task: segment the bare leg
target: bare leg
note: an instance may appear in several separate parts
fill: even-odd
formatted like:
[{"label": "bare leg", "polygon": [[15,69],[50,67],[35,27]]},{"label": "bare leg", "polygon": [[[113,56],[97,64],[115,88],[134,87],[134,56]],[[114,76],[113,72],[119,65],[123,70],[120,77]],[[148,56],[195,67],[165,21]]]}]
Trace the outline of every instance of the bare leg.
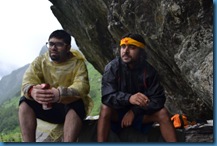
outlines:
[{"label": "bare leg", "polygon": [[167,142],[176,142],[177,140],[176,136],[175,129],[169,117],[168,113],[165,113],[168,115],[164,117],[163,120],[160,121],[160,123],[161,127],[160,125],[161,132],[164,138]]},{"label": "bare leg", "polygon": [[98,121],[97,130],[97,141],[100,142],[107,142],[108,140],[109,133],[110,131],[110,127],[111,115],[112,111],[111,108],[110,108],[107,106],[103,104],[102,104],[99,117]]},{"label": "bare leg", "polygon": [[144,123],[151,122],[158,122],[160,126],[161,133],[163,137],[166,142],[176,142],[177,140],[174,126],[173,126],[168,114],[167,110],[165,109],[167,108],[164,108],[150,116],[144,116]]},{"label": "bare leg", "polygon": [[72,110],[69,110],[66,116],[64,124],[64,142],[76,142],[77,139],[79,135],[80,131],[82,127],[82,121],[78,115],[77,115],[75,111],[71,109]]},{"label": "bare leg", "polygon": [[22,102],[19,107],[18,116],[19,116],[19,120],[22,136],[23,141],[26,142],[34,142],[36,141],[35,136],[36,138],[35,134],[36,130],[36,117],[34,111],[29,106],[29,105],[24,102]]}]

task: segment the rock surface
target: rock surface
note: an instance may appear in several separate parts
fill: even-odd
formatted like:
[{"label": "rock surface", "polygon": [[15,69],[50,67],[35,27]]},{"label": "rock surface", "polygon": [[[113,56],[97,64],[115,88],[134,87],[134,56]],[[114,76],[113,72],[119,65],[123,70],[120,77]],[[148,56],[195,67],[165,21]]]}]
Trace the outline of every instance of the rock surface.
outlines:
[{"label": "rock surface", "polygon": [[[147,134],[143,134],[139,132],[132,128],[126,128],[118,135],[111,131],[110,134],[109,138],[109,142],[164,142],[159,129],[159,126],[154,126],[151,131]],[[213,127],[212,123],[208,125],[204,125],[190,128],[188,130],[182,129],[177,129],[176,132],[178,138],[178,142],[214,142],[213,137]],[[61,142],[63,133],[62,131],[63,125],[54,124],[48,123],[44,121],[37,119],[38,125],[36,134],[36,138],[37,142]],[[81,132],[78,142],[96,142],[97,126],[97,120],[85,120]]]},{"label": "rock surface", "polygon": [[74,37],[79,48],[91,64],[102,74],[104,67],[109,61],[115,57],[115,53],[121,36],[128,32],[134,32],[142,34],[146,41],[148,60],[159,72],[163,85],[166,89],[167,99],[166,106],[172,114],[179,113],[184,113],[191,119],[201,118],[208,119],[213,119],[213,1],[211,0],[133,0],[80,0],[50,0],[53,5],[51,10],[62,26],[66,30]]}]

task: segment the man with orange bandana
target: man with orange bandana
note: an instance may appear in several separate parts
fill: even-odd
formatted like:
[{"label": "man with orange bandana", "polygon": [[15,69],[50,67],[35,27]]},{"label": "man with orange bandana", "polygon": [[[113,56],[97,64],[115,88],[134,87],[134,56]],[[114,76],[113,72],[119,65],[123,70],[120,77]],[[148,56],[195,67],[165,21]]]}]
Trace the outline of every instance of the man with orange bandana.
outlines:
[{"label": "man with orange bandana", "polygon": [[160,127],[161,133],[165,141],[170,142],[177,142],[176,137],[175,130],[173,126],[169,116],[168,111],[164,106],[166,98],[164,92],[164,90],[160,83],[159,77],[157,72],[146,60],[145,46],[145,42],[142,36],[138,34],[128,34],[121,38],[120,45],[120,55],[114,59],[106,65],[102,79],[102,103],[98,123],[97,132],[97,142],[104,142],[108,140],[110,129],[117,133],[123,128],[131,126],[140,131],[144,133],[147,133],[155,122],[159,123]]}]

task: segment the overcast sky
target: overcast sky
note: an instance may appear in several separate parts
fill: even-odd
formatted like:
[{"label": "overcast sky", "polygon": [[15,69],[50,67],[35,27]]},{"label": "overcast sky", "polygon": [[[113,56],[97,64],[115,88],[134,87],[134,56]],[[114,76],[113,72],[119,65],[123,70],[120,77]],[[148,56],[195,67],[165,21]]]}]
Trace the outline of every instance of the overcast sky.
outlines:
[{"label": "overcast sky", "polygon": [[17,69],[33,61],[33,60],[39,53],[42,47],[46,42],[51,32],[57,29],[62,29],[61,25],[53,14],[50,7],[53,4],[47,0],[0,0],[0,43],[0,80],[2,75],[9,74],[12,70]]}]

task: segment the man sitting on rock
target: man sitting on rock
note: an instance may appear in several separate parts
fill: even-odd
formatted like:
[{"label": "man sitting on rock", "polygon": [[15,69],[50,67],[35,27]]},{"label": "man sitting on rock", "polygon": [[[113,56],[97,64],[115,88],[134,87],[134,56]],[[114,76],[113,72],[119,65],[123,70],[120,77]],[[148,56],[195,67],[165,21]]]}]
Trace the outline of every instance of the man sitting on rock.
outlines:
[{"label": "man sitting on rock", "polygon": [[97,142],[103,142],[108,141],[109,131],[110,133],[110,128],[115,132],[120,132],[121,128],[123,128],[131,126],[140,131],[144,133],[148,132],[154,122],[159,123],[160,127],[161,133],[165,141],[170,142],[177,142],[176,137],[175,130],[170,119],[167,109],[164,106],[165,100],[166,100],[163,87],[160,84],[158,74],[154,68],[146,61],[145,42],[141,35],[137,34],[127,34],[121,39],[120,44],[120,57],[117,57],[108,64],[105,68],[104,73],[102,79],[102,104],[98,122],[97,137]]},{"label": "man sitting on rock", "polygon": [[79,135],[82,125],[82,121],[84,120],[90,109],[92,101],[88,95],[90,89],[89,84],[88,74],[84,58],[78,51],[71,49],[71,37],[66,31],[62,30],[56,30],[50,34],[47,44],[48,50],[45,54],[41,55],[34,60],[26,71],[23,78],[22,87],[22,91],[24,95],[20,100],[19,107],[19,119],[22,136],[24,142],[36,142],[36,134],[37,121],[36,119],[38,118],[48,122],[53,123],[59,124],[64,123],[63,132],[64,133],[63,138],[63,142],[72,142],[76,141]]}]

